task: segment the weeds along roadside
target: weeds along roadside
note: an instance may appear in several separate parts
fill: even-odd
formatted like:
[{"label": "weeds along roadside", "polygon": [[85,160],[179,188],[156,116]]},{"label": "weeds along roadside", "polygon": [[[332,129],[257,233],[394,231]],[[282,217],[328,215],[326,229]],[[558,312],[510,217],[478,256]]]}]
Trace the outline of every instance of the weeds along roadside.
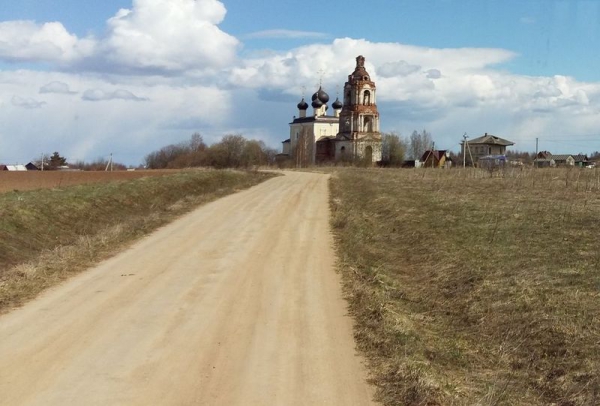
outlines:
[{"label": "weeds along roadside", "polygon": [[130,180],[72,186],[61,189],[44,189],[22,192],[11,192],[0,194],[0,313],[23,303],[45,289],[117,252],[129,243],[197,206],[220,197],[254,185],[275,175],[267,173],[253,171],[201,170],[187,170],[168,175]]},{"label": "weeds along roadside", "polygon": [[367,357],[373,383],[377,386],[379,399],[386,405],[545,405],[549,404],[586,405],[600,404],[600,271],[600,172],[588,170],[565,170],[509,171],[491,174],[475,170],[371,170],[343,169],[331,177],[332,222],[345,294],[356,322],[355,335],[359,348]]}]

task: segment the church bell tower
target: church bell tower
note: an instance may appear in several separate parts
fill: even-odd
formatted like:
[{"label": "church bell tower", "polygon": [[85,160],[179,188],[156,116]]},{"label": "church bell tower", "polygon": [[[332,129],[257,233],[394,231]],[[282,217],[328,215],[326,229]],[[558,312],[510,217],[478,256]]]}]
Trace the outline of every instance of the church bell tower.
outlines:
[{"label": "church bell tower", "polygon": [[349,75],[344,87],[344,100],[342,110],[340,114],[340,134],[345,138],[351,140],[358,140],[366,138],[371,139],[380,140],[381,138],[379,123],[379,114],[377,109],[376,88],[375,84],[371,79],[369,74],[364,67],[365,58],[361,55],[356,58],[356,67],[353,73]]},{"label": "church bell tower", "polygon": [[361,55],[356,58],[356,66],[354,72],[348,76],[348,80],[344,86],[344,97],[343,106],[340,114],[339,131],[337,138],[339,147],[336,153],[336,159],[342,159],[350,153],[352,157],[366,159],[371,162],[381,161],[381,138],[379,113],[377,109],[377,102],[376,87],[365,67],[365,58]]}]

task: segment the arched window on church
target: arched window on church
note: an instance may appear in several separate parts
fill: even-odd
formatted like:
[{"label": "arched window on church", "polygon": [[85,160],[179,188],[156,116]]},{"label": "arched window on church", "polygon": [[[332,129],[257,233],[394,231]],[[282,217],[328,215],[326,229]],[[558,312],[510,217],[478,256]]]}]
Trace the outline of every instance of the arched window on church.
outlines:
[{"label": "arched window on church", "polygon": [[364,118],[364,126],[365,132],[373,132],[373,118],[368,116]]},{"label": "arched window on church", "polygon": [[363,105],[370,105],[371,103],[371,101],[370,97],[371,95],[369,90],[365,90],[363,96]]}]

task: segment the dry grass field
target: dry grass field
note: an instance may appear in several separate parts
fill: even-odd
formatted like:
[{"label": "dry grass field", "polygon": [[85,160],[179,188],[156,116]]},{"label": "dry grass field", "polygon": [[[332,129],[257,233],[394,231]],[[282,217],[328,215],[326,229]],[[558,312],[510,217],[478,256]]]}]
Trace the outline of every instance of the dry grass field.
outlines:
[{"label": "dry grass field", "polygon": [[161,176],[175,173],[178,170],[137,170],[135,171],[116,171],[112,172],[94,171],[36,171],[18,172],[0,171],[0,193],[11,191],[19,191],[50,188],[59,188],[81,184],[128,180],[151,176]]},{"label": "dry grass field", "polygon": [[600,171],[584,169],[509,170],[492,174],[481,170],[376,170],[347,169],[337,171],[332,178],[332,220],[344,283],[351,310],[357,321],[355,333],[360,350],[367,355],[379,398],[387,405],[599,405],[600,398]]},{"label": "dry grass field", "polygon": [[[57,283],[126,247],[132,241],[201,204],[259,183],[274,175],[265,173],[255,172],[203,170],[165,172],[151,171],[152,175],[161,174],[165,176],[146,176],[136,179],[107,182],[112,174],[88,178],[95,179],[97,183],[88,183],[71,186],[52,187],[52,182],[46,182],[47,189],[24,191],[11,191],[0,194],[0,312],[21,304],[46,288]],[[123,172],[116,175],[136,176],[144,172]],[[70,180],[82,182],[87,174]]]}]

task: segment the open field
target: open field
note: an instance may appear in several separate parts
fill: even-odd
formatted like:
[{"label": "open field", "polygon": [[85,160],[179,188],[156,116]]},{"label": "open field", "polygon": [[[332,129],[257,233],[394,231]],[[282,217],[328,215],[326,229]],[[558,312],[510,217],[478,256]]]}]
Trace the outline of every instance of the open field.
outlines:
[{"label": "open field", "polygon": [[34,171],[20,172],[0,171],[0,193],[11,191],[20,191],[47,188],[59,188],[76,185],[90,183],[131,180],[151,176],[159,176],[177,173],[177,170],[137,170],[135,171],[116,171],[112,172],[94,171]]},{"label": "open field", "polygon": [[187,170],[189,171],[162,172],[163,176],[153,176],[130,180],[106,182],[106,176],[101,183],[89,183],[67,187],[26,191],[13,191],[0,194],[0,312],[21,304],[46,288],[57,283],[126,247],[132,241],[201,204],[259,183],[273,176],[268,173],[206,170]]},{"label": "open field", "polygon": [[355,334],[360,350],[368,356],[373,382],[378,386],[378,396],[386,405],[599,405],[600,398],[600,171],[571,169],[516,170],[491,174],[481,170],[374,170],[347,169],[337,171],[331,181],[333,224],[346,294],[357,322]]}]

